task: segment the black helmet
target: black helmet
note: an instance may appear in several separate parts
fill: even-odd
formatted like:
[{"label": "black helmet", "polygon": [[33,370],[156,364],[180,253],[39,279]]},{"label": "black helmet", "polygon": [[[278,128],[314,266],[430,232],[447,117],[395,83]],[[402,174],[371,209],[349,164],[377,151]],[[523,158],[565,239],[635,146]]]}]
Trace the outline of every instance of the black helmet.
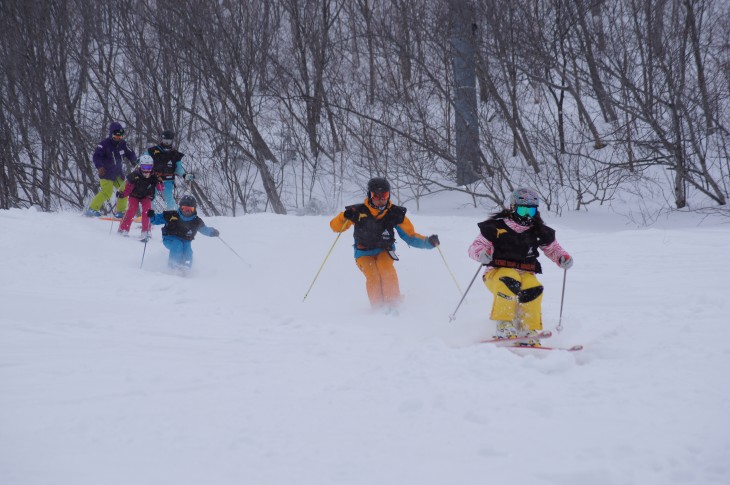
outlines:
[{"label": "black helmet", "polygon": [[385,178],[379,177],[370,179],[367,186],[369,196],[373,192],[377,193],[386,192],[390,192],[391,187],[389,182]]},{"label": "black helmet", "polygon": [[175,138],[175,134],[173,131],[169,130],[163,130],[160,135],[160,145],[168,147],[172,146],[174,138]]},{"label": "black helmet", "polygon": [[197,208],[197,203],[195,198],[191,195],[185,195],[180,198],[179,202],[179,206],[186,206],[190,207]]}]

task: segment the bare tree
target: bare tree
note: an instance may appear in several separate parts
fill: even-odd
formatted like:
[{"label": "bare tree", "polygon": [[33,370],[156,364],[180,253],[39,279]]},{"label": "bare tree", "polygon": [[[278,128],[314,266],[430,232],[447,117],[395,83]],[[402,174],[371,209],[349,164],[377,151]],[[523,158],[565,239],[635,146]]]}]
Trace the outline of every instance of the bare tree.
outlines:
[{"label": "bare tree", "polygon": [[[257,211],[324,210],[337,204],[348,184],[358,184],[377,174],[393,179],[395,197],[416,201],[438,190],[457,190],[470,195],[474,203],[501,204],[511,188],[524,182],[537,186],[551,210],[578,209],[608,201],[622,191],[634,193],[648,187],[664,189],[679,209],[726,204],[729,192],[730,54],[730,4],[723,0],[369,0],[188,0],[124,0],[112,4],[87,0],[5,0],[0,5],[0,207],[82,208],[98,185],[90,155],[112,119],[129,126],[129,143],[140,152],[165,128],[177,131],[187,167],[196,171],[196,181],[183,187],[196,195],[209,214],[235,214]],[[474,63],[474,84],[456,80],[453,21],[461,4],[469,13]],[[469,85],[469,160],[477,164],[473,182],[454,186],[464,149],[459,108],[461,85]]]}]

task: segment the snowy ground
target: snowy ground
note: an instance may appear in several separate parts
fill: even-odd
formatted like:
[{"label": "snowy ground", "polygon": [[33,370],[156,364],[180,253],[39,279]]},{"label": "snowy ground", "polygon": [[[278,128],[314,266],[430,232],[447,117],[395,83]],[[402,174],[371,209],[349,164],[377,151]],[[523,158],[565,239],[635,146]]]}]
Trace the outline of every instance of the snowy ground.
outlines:
[{"label": "snowy ground", "polygon": [[[461,296],[438,252],[413,249],[400,244],[398,269],[405,301],[397,317],[370,311],[362,277],[352,261],[351,232],[341,237],[306,302],[302,298],[335,238],[325,217],[255,215],[236,218],[205,218],[247,262],[240,261],[221,241],[199,235],[194,244],[195,268],[189,278],[168,274],[158,225],[140,270],[143,244],[110,234],[110,223],[67,214],[13,210],[0,212],[0,485],[312,484],[394,485],[549,484],[571,485],[730,484],[730,302],[726,281],[730,268],[730,224],[678,214],[648,229],[637,229],[608,214],[580,213],[546,218],[577,262],[567,276],[562,332],[550,343],[586,345],[584,352],[522,356],[475,341],[493,331],[487,317],[491,297],[478,279],[453,323],[448,321]],[[439,233],[444,257],[464,290],[478,267],[465,254],[485,213],[463,211],[441,215],[427,211],[409,214],[419,233]],[[563,272],[544,258],[544,319],[549,329],[558,321]]]}]

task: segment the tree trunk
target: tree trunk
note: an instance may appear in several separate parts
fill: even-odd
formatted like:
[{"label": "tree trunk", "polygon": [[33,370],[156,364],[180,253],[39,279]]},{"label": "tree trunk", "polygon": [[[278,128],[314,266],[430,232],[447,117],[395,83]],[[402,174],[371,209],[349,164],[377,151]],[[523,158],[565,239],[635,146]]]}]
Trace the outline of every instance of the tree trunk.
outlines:
[{"label": "tree trunk", "polygon": [[477,112],[475,51],[473,43],[474,37],[471,31],[473,25],[472,21],[473,17],[472,12],[466,8],[466,4],[462,4],[459,8],[453,10],[456,17],[452,26],[450,41],[453,51],[452,59],[454,78],[454,100],[456,156],[457,167],[456,174],[456,183],[462,186],[478,180],[479,150],[479,129]]}]

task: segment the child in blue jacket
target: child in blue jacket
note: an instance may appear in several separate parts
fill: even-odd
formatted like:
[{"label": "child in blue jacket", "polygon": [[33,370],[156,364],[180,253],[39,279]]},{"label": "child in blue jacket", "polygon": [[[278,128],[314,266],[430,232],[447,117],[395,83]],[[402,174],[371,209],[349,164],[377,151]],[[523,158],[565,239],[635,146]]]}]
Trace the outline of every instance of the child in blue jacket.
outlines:
[{"label": "child in blue jacket", "polygon": [[202,234],[211,237],[218,237],[220,233],[216,228],[206,226],[203,220],[197,216],[197,204],[195,198],[189,194],[180,198],[178,210],[167,211],[157,214],[151,208],[147,213],[153,225],[164,225],[162,229],[163,241],[164,246],[170,250],[168,264],[170,268],[188,270],[192,267],[193,253],[191,243],[198,231]]},{"label": "child in blue jacket", "polygon": [[193,174],[188,172],[184,167],[182,161],[184,154],[175,149],[173,145],[175,133],[169,130],[164,130],[160,136],[160,141],[158,144],[148,148],[145,153],[149,154],[154,159],[154,172],[163,183],[164,187],[162,191],[163,197],[168,210],[175,210],[176,206],[175,200],[173,196],[176,175],[189,182],[194,180]]}]

